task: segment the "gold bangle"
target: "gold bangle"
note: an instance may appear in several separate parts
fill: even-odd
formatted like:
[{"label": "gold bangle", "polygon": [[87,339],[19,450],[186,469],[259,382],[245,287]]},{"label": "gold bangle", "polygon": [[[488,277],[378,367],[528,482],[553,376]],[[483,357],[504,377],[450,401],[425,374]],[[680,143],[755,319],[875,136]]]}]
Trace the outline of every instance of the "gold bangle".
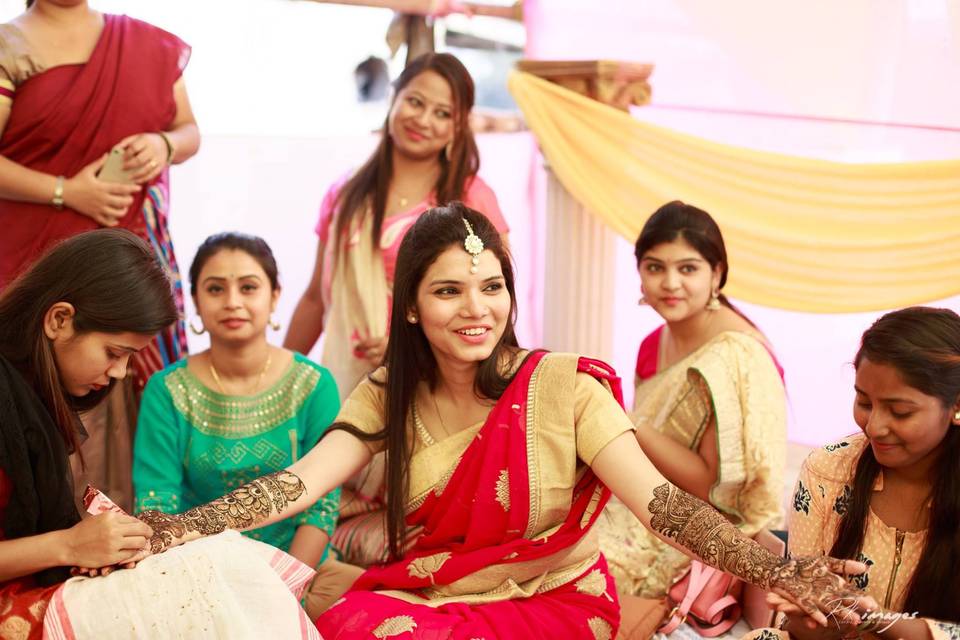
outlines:
[{"label": "gold bangle", "polygon": [[167,133],[162,131],[158,131],[157,134],[161,136],[166,145],[167,149],[167,154],[166,163],[168,166],[172,163],[176,150],[174,145]]},{"label": "gold bangle", "polygon": [[62,174],[56,177],[55,187],[51,203],[57,210],[63,210],[64,201],[63,197],[65,178]]}]

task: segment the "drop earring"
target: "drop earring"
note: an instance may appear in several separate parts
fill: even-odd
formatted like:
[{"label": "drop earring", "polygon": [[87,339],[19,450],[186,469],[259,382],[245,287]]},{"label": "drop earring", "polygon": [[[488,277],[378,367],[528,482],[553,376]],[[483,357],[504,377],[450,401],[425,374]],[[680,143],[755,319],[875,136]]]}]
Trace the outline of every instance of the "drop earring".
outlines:
[{"label": "drop earring", "polygon": [[271,329],[275,331],[279,331],[281,329],[281,325],[278,321],[277,322],[271,314],[268,323]]},{"label": "drop earring", "polygon": [[452,140],[446,144],[444,148],[444,153],[445,157],[448,162],[451,160],[452,150],[453,141]]},{"label": "drop earring", "polygon": [[716,311],[721,308],[721,304],[719,298],[719,291],[715,290],[712,294],[710,299],[705,308],[710,311]]},{"label": "drop earring", "polygon": [[201,319],[200,323],[200,329],[197,328],[194,323],[194,319],[191,319],[188,325],[192,333],[198,336],[206,332],[206,329]]},{"label": "drop earring", "polygon": [[644,295],[641,295],[639,299],[638,300],[638,305],[640,306],[644,306],[649,304]]}]

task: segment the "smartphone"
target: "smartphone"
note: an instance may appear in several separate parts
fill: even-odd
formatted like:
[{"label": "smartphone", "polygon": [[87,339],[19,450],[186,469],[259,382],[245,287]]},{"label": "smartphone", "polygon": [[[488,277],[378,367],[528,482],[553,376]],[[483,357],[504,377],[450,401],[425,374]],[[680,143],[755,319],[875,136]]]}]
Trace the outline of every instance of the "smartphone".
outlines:
[{"label": "smartphone", "polygon": [[133,184],[132,171],[128,171],[123,168],[124,158],[124,149],[119,146],[115,146],[111,150],[105,164],[97,174],[99,179],[107,182],[127,184]]}]

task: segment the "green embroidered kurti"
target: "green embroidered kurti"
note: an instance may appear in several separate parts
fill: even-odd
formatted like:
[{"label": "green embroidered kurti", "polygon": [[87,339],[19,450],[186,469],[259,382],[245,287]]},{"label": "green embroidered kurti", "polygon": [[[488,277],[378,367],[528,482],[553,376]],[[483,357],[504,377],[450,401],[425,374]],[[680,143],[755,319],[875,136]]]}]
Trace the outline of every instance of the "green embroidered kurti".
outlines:
[{"label": "green embroidered kurti", "polygon": [[[328,370],[295,353],[294,360],[280,380],[269,389],[250,397],[228,396],[211,390],[189,371],[183,359],[151,377],[142,396],[134,450],[133,479],[137,511],[155,509],[170,513],[178,513],[212,500],[262,475],[285,468],[301,457],[314,446],[339,412],[339,396],[335,382]],[[338,487],[321,498],[311,507],[297,516],[245,533],[249,536],[288,551],[297,527],[306,524],[313,525],[332,535],[338,516],[340,491]]]}]

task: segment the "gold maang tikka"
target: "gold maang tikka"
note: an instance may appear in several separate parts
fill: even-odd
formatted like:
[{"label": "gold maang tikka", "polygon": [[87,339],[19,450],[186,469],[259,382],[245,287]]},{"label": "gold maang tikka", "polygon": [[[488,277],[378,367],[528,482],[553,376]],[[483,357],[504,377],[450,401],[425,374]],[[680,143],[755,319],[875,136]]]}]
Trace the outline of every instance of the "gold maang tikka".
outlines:
[{"label": "gold maang tikka", "polygon": [[472,255],[471,262],[470,273],[475,274],[478,272],[479,256],[485,248],[480,237],[475,234],[470,224],[466,218],[462,218],[468,233],[464,243],[464,250]]}]

